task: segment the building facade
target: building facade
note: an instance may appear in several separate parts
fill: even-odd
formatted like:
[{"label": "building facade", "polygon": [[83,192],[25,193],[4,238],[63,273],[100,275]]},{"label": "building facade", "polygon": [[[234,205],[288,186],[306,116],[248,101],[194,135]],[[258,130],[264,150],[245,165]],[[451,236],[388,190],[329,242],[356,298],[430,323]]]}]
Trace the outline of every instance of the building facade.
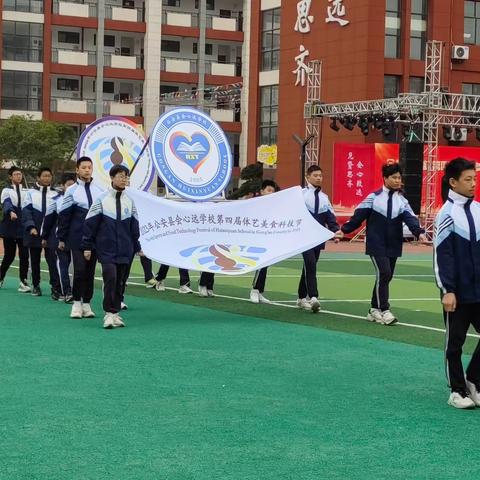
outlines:
[{"label": "building facade", "polygon": [[[275,177],[283,187],[299,184],[301,175],[299,146],[292,135],[305,136],[304,104],[307,98],[307,73],[309,61],[318,60],[322,62],[320,100],[325,103],[345,102],[393,97],[402,92],[423,92],[425,61],[425,45],[427,40],[441,40],[444,44],[442,89],[454,93],[480,94],[480,1],[451,0],[447,1],[422,0],[252,0],[251,5],[249,89],[248,110],[249,136],[247,156],[249,161],[256,161],[258,146],[277,144],[278,158]],[[404,133],[401,128],[381,131],[370,124],[364,134],[357,124],[351,131],[338,123],[339,131],[331,129],[331,119],[322,119],[319,142],[320,162],[326,176],[325,189],[331,192],[333,148],[336,142],[365,143],[400,142]],[[459,141],[441,140],[445,144],[468,146],[480,146],[473,129]],[[458,59],[458,50],[454,46],[468,46],[468,58]]]},{"label": "building facade", "polygon": [[244,59],[244,16],[248,15],[250,2],[242,0],[84,0],[0,0],[2,33],[0,37],[1,66],[0,89],[1,94],[0,119],[6,119],[13,115],[29,115],[35,119],[46,119],[68,123],[80,133],[86,125],[105,115],[117,115],[127,117],[144,126],[146,133],[150,131],[161,113],[177,105],[190,105],[202,108],[221,124],[231,144],[235,165],[239,167],[242,126],[240,96],[232,93],[242,83]]}]

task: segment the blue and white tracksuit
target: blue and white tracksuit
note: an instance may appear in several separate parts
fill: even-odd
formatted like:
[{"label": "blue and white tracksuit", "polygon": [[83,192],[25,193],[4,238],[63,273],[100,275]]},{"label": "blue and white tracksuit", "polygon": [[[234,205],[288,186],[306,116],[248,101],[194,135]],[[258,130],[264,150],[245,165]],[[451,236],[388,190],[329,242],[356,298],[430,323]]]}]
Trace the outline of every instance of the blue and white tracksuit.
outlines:
[{"label": "blue and white tracksuit", "polygon": [[[27,281],[29,262],[28,249],[24,247],[23,242],[22,217],[22,209],[27,191],[20,185],[12,185],[2,190],[0,200],[2,205],[3,215],[2,223],[0,221],[0,237],[3,237],[4,250],[4,254],[0,269],[0,281],[2,281],[15,258],[17,247],[19,252],[19,275],[20,281],[25,282]],[[16,213],[17,219],[11,220],[11,212]]]},{"label": "blue and white tracksuit", "polygon": [[[37,288],[40,284],[41,269],[40,269],[42,246],[41,232],[47,210],[53,205],[58,194],[52,187],[43,187],[37,184],[33,188],[28,190],[26,195],[22,213],[23,235],[24,246],[29,248],[32,277],[32,285]],[[49,270],[51,290],[59,291],[60,287],[59,275],[56,266],[56,258],[54,253],[49,248],[45,248],[45,257]],[[31,234],[36,229],[36,235]]]},{"label": "blue and white tracksuit", "polygon": [[372,295],[372,307],[384,311],[389,310],[389,284],[392,279],[397,259],[402,256],[403,238],[403,223],[405,223],[413,235],[417,237],[425,231],[420,226],[418,219],[413,212],[407,200],[400,191],[389,189],[385,186],[370,194],[359,204],[350,220],[342,226],[342,231],[347,234],[351,233],[357,229],[366,221],[366,254],[370,256],[376,271],[376,280]]},{"label": "blue and white tracksuit", "polygon": [[[321,187],[315,187],[309,184],[302,190],[306,207],[318,223],[334,232],[338,231],[340,228],[337,222],[333,208],[327,195],[321,191]],[[298,297],[301,299],[308,297],[318,297],[318,292],[316,268],[320,253],[325,247],[325,242],[303,253],[304,264],[301,277],[298,288]]]},{"label": "blue and white tracksuit", "polygon": [[112,188],[100,195],[92,205],[86,218],[82,243],[82,249],[91,251],[95,248],[102,269],[104,285],[104,296],[103,307],[105,312],[116,313],[120,311],[126,277],[133,255],[141,250],[139,239],[140,235],[138,218],[134,201],[123,191],[119,191]]},{"label": "blue and white tracksuit", "polygon": [[[462,349],[470,324],[480,333],[480,203],[470,198],[465,197],[450,190],[447,202],[443,205],[436,218],[434,240],[434,267],[437,284],[441,291],[442,296],[448,293],[455,293],[457,304],[455,311],[450,313],[444,312],[444,316],[446,327],[446,376],[452,391],[466,391],[465,377],[461,359]],[[466,371],[466,376],[468,380],[480,387],[480,341],[476,348]]]},{"label": "blue and white tracksuit", "polygon": [[75,302],[89,303],[93,295],[95,270],[97,260],[95,250],[93,249],[90,261],[85,260],[81,246],[85,221],[89,209],[92,205],[104,191],[92,181],[88,183],[78,179],[76,183],[70,186],[66,191],[62,201],[58,215],[58,219],[57,234],[59,241],[65,242],[67,248],[71,250],[74,269],[72,294]]}]

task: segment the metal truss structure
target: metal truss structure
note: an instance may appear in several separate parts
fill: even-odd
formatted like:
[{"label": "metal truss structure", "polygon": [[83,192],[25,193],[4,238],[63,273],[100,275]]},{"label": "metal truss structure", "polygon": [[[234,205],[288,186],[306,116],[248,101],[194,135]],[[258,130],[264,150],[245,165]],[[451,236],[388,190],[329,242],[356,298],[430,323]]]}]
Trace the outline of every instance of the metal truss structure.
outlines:
[{"label": "metal truss structure", "polygon": [[[304,168],[307,169],[312,165],[318,165],[320,152],[321,130],[321,118],[318,116],[311,116],[306,119],[306,131],[305,138],[311,138],[311,141],[307,144],[305,154],[305,164]],[[322,63],[318,60],[308,62],[309,71],[307,83],[307,104],[316,104],[320,101],[321,95],[321,83]]]},{"label": "metal truss structure", "polygon": [[371,121],[376,118],[388,118],[391,122],[412,126],[418,125],[423,127],[423,140],[425,147],[424,167],[425,173],[425,204],[421,213],[428,237],[432,238],[435,209],[435,200],[437,189],[436,181],[438,177],[436,173],[441,167],[438,161],[438,152],[439,130],[441,126],[445,126],[457,128],[480,128],[480,95],[453,94],[442,91],[441,85],[442,63],[444,52],[444,44],[439,41],[428,41],[427,46],[424,93],[418,94],[406,93],[394,98],[348,102],[344,103],[324,104],[317,99],[308,101],[304,106],[304,115],[307,125],[314,119],[325,117],[340,119],[366,117]]}]

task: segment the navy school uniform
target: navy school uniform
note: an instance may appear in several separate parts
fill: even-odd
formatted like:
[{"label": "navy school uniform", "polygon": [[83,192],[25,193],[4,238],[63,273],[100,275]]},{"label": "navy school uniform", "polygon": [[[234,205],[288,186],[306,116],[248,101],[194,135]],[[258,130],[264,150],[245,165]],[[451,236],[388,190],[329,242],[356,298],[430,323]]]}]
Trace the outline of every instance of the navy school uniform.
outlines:
[{"label": "navy school uniform", "polygon": [[[3,214],[3,218],[0,224],[0,237],[3,237],[4,251],[4,256],[0,268],[0,281],[3,280],[9,268],[14,260],[17,248],[19,252],[19,275],[20,281],[26,283],[28,274],[29,260],[28,253],[28,249],[24,247],[23,242],[22,215],[22,208],[25,202],[25,198],[27,191],[20,185],[10,185],[2,190],[0,199],[2,206]],[[17,215],[17,220],[12,220],[10,214],[13,212]]]},{"label": "navy school uniform", "polygon": [[342,226],[342,231],[347,234],[351,233],[357,229],[366,221],[366,254],[370,256],[376,271],[376,281],[372,295],[372,307],[384,311],[389,310],[389,284],[393,276],[397,258],[402,256],[403,240],[403,223],[405,223],[411,232],[416,238],[425,231],[420,226],[418,220],[402,192],[397,190],[391,190],[384,186],[380,189],[368,195],[357,207],[351,219]]},{"label": "navy school uniform", "polygon": [[82,250],[91,250],[95,248],[98,259],[101,264],[104,284],[104,293],[103,308],[105,312],[118,313],[121,309],[121,302],[124,290],[125,274],[129,267],[133,256],[141,250],[139,241],[140,233],[137,213],[133,200],[123,191],[118,191],[111,188],[98,197],[89,210],[85,223],[82,244]]},{"label": "navy school uniform", "polygon": [[[331,231],[336,232],[340,229],[332,206],[327,195],[319,188],[309,184],[302,190],[306,207],[317,222]],[[301,299],[308,297],[318,297],[318,291],[316,270],[316,266],[321,252],[325,247],[325,243],[323,243],[303,253],[304,264],[298,290],[298,297]]]},{"label": "navy school uniform", "polygon": [[[465,377],[461,358],[463,345],[470,325],[474,327],[476,331],[480,333],[480,203],[450,190],[447,202],[443,206],[436,217],[434,239],[434,266],[436,282],[441,292],[442,296],[447,293],[454,293],[457,300],[457,305],[454,312],[444,312],[444,317],[446,328],[446,341],[445,356],[447,381],[453,391],[466,391]],[[466,379],[480,387],[480,341],[472,356],[466,371]]]}]

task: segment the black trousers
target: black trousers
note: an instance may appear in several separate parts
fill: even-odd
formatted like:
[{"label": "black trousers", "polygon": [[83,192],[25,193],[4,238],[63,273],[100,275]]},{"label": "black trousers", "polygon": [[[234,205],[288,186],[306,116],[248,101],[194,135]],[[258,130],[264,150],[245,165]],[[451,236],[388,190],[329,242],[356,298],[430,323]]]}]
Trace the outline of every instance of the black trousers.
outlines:
[{"label": "black trousers", "polygon": [[265,289],[266,280],[268,268],[266,267],[256,271],[255,274],[253,282],[252,288],[257,290],[260,292],[258,293],[263,293]]},{"label": "black trousers", "polygon": [[318,297],[317,274],[317,264],[322,248],[322,244],[302,253],[304,261],[301,277],[298,288],[298,297],[302,299],[307,297]]},{"label": "black trousers", "polygon": [[213,290],[214,286],[214,273],[206,272],[201,272],[200,278],[199,281],[199,286],[206,287],[208,291],[209,290]]},{"label": "black trousers", "polygon": [[371,256],[372,261],[376,272],[376,279],[372,294],[372,299],[371,304],[372,308],[380,309],[381,311],[385,311],[390,308],[389,299],[389,285],[393,277],[397,259],[397,257],[393,257]]},{"label": "black trousers", "polygon": [[[185,285],[190,286],[190,282],[189,271],[185,269],[179,269],[180,279],[180,286],[184,286]],[[166,277],[168,273],[170,267],[169,265],[161,264],[158,272],[155,278],[156,278],[157,281],[163,281]]]},{"label": "black trousers", "polygon": [[79,250],[72,250],[73,268],[74,266],[73,284],[72,293],[75,301],[83,301],[83,303],[90,303],[93,296],[94,288],[95,269],[97,261],[96,252],[92,250],[91,258],[88,262],[84,257],[83,251]]},{"label": "black trousers", "polygon": [[130,269],[128,264],[102,263],[103,289],[103,310],[108,313],[116,313],[120,312],[125,285],[125,278],[128,276],[126,272]]},{"label": "black trousers", "polygon": [[57,261],[54,249],[38,247],[30,247],[29,250],[31,267],[32,283],[34,287],[39,287],[41,279],[41,255],[43,249],[49,272],[49,280],[52,290],[59,292],[61,289],[59,274],[57,268]]},{"label": "black trousers", "polygon": [[[144,279],[145,283],[154,278],[152,260],[144,256],[140,256],[140,260],[144,273]],[[128,279],[128,274],[127,277]]]},{"label": "black trousers", "polygon": [[[444,318],[446,327],[445,360],[446,372],[448,383],[452,391],[465,391],[466,389],[464,372],[461,358],[463,345],[469,328],[471,324],[479,334],[480,332],[480,303],[473,304],[457,304],[455,312],[448,313],[444,312]],[[480,342],[479,340],[466,371],[466,376],[469,381],[474,383],[480,386]]]},{"label": "black trousers", "polygon": [[60,286],[60,290],[63,295],[71,295],[72,290],[71,285],[69,273],[69,269],[71,261],[72,255],[70,250],[64,250],[62,251],[57,249],[56,252],[57,268],[59,276]]},{"label": "black trousers", "polygon": [[19,262],[19,277],[20,281],[25,282],[27,281],[29,264],[29,259],[28,248],[23,246],[23,240],[20,238],[3,238],[4,254],[0,269],[0,280],[4,279],[8,270],[15,258],[17,248],[18,246]]}]

